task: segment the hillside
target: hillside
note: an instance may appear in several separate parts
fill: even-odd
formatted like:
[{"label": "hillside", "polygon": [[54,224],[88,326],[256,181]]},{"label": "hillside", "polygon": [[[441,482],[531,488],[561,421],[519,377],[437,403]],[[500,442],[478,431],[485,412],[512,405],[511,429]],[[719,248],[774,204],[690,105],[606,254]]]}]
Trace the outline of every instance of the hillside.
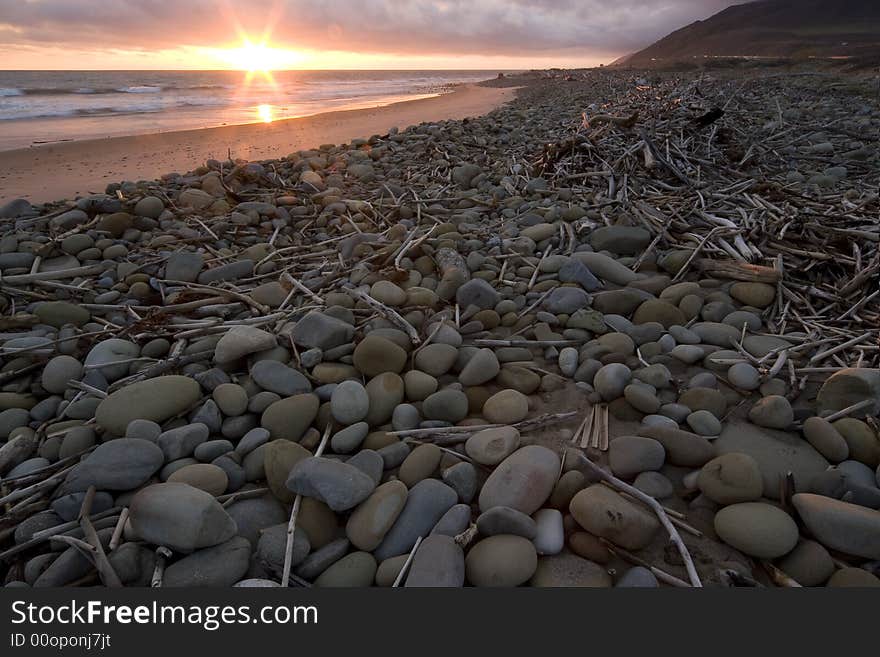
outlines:
[{"label": "hillside", "polygon": [[615,61],[614,65],[645,66],[710,57],[764,57],[802,59],[812,57],[861,57],[880,52],[880,2],[872,0],[761,0],[751,3],[731,6],[703,21],[697,21],[670,34],[644,49]]}]

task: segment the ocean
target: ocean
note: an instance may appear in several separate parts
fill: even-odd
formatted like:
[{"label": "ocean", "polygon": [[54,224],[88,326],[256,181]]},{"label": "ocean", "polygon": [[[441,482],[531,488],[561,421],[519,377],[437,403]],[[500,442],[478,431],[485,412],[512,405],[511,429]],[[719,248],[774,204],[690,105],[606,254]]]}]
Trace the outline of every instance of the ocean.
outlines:
[{"label": "ocean", "polygon": [[62,141],[98,138],[251,123],[311,115],[327,111],[375,107],[401,101],[438,95],[458,83],[475,82],[498,76],[498,71],[275,71],[270,73],[230,71],[0,71],[0,151]]}]

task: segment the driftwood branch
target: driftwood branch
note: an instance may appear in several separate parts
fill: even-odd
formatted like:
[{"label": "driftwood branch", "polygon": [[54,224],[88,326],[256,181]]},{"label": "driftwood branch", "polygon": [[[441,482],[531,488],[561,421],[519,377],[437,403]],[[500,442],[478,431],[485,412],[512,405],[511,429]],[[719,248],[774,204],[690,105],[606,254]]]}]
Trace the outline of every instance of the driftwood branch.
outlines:
[{"label": "driftwood branch", "polygon": [[625,492],[646,504],[653,510],[669,535],[671,541],[678,549],[687,570],[691,586],[696,587],[703,587],[690,554],[680,535],[661,504],[655,499],[607,472],[580,452],[573,452],[580,463],[590,470],[591,472],[610,484],[615,488]]}]

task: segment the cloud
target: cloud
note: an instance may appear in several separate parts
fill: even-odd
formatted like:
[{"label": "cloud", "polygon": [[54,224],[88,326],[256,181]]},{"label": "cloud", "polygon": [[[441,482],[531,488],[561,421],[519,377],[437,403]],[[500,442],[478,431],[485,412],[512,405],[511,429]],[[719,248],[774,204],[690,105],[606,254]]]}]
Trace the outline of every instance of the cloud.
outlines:
[{"label": "cloud", "polygon": [[67,46],[81,50],[151,50],[228,45],[239,41],[242,33],[257,39],[270,32],[273,44],[296,49],[336,50],[405,55],[474,55],[531,56],[618,54],[635,50],[693,20],[705,18],[729,4],[728,0],[323,0],[87,0],[0,0],[0,47],[50,47]]}]

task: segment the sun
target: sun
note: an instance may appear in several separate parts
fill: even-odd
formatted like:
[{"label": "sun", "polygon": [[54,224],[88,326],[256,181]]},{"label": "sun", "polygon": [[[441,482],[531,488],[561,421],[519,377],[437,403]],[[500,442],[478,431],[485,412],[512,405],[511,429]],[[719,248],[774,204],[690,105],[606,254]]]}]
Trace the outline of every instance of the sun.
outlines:
[{"label": "sun", "polygon": [[223,50],[220,54],[221,58],[232,68],[253,73],[270,72],[290,68],[303,58],[298,52],[281,48],[271,47],[264,42],[254,43],[245,38],[240,46]]}]

